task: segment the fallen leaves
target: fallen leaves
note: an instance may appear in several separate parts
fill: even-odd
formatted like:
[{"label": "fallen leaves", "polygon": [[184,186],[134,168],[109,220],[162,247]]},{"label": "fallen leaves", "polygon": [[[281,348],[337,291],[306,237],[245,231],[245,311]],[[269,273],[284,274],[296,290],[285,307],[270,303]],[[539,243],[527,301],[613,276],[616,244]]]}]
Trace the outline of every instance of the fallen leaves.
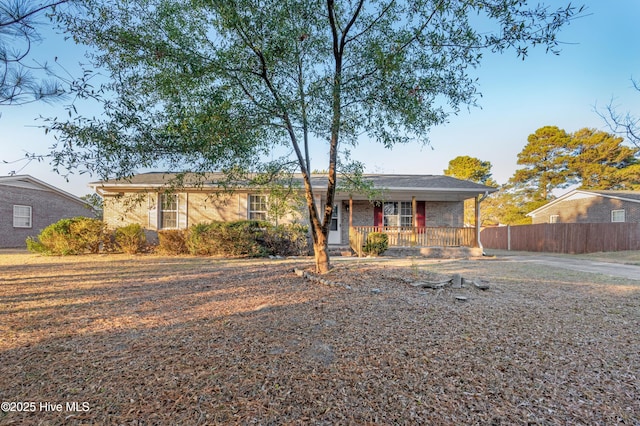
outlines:
[{"label": "fallen leaves", "polygon": [[[527,266],[478,261],[432,262],[342,261],[322,279],[341,286],[326,285],[294,275],[293,268],[309,269],[305,260],[223,260],[183,257],[80,257],[73,261],[22,255],[16,261],[20,268],[0,266],[0,401],[89,401],[89,412],[37,413],[0,413],[0,424],[76,423],[139,424],[637,424],[640,420],[639,384],[640,344],[637,334],[640,324],[640,284],[622,280],[582,275],[570,271],[526,270]],[[473,287],[413,288],[410,282],[446,280],[456,273],[466,277],[483,277],[492,284],[483,292]],[[621,286],[634,288],[622,293],[614,291]]]}]

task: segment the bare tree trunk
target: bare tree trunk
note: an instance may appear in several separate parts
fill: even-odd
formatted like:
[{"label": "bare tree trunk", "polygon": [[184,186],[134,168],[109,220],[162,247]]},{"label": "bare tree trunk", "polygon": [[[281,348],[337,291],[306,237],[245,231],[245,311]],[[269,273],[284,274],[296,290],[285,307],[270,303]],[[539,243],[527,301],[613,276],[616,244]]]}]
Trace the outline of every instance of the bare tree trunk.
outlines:
[{"label": "bare tree trunk", "polygon": [[322,274],[328,273],[330,269],[330,259],[328,251],[328,238],[321,233],[319,233],[314,241],[314,248],[315,268],[317,273]]}]

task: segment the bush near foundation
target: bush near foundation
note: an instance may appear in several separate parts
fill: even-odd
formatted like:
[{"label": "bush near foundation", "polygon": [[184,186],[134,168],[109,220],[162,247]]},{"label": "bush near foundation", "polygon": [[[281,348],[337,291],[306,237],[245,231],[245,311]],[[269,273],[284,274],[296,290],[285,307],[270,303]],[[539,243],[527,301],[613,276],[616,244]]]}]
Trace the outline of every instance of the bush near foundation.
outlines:
[{"label": "bush near foundation", "polygon": [[[235,257],[259,257],[271,255],[288,256],[309,255],[307,227],[297,224],[288,224],[275,226],[267,222],[246,220],[233,222],[214,222],[194,225],[187,230],[162,230],[158,232],[158,253],[175,255],[184,254]],[[132,224],[118,228],[114,231],[108,231],[106,225],[100,220],[81,217],[59,220],[44,229],[37,238],[27,238],[27,246],[30,251],[53,255],[68,255],[75,254],[121,251],[131,254],[142,252],[146,245],[146,238],[143,228],[138,224]]]},{"label": "bush near foundation", "polygon": [[305,256],[310,254],[308,235],[308,227],[300,224],[283,224],[285,225],[271,226],[265,229],[263,237],[264,244],[268,253],[272,255],[289,256]]},{"label": "bush near foundation", "polygon": [[110,237],[105,224],[101,220],[83,217],[60,219],[59,221],[44,228],[36,238],[30,237],[26,240],[28,250],[39,253],[50,255],[74,255],[86,253],[98,253],[103,245],[108,243]]},{"label": "bush near foundation", "polygon": [[245,220],[232,222],[216,222],[197,224],[188,229],[186,236],[186,246],[189,253],[195,255],[259,257],[270,255],[308,255],[307,232],[306,227],[299,225],[283,225],[275,226],[267,222],[261,221]]},{"label": "bush near foundation", "polygon": [[260,257],[268,254],[263,246],[259,241],[262,235],[262,229],[270,226],[267,222],[253,221],[236,221],[234,222],[215,222],[199,224],[192,226],[189,230],[187,236],[187,247],[190,253],[196,255],[234,256]]},{"label": "bush near foundation", "polygon": [[141,225],[137,224],[131,224],[115,229],[115,241],[117,246],[125,253],[130,254],[134,254],[142,252],[146,244],[146,236]]},{"label": "bush near foundation", "polygon": [[388,248],[388,235],[384,233],[378,232],[372,232],[368,234],[366,242],[362,250],[367,254],[372,256],[376,256],[380,255],[385,252]]},{"label": "bush near foundation", "polygon": [[162,254],[175,255],[185,254],[189,253],[186,242],[186,231],[182,230],[163,230],[158,232],[158,239],[159,243],[158,248],[158,252]]}]

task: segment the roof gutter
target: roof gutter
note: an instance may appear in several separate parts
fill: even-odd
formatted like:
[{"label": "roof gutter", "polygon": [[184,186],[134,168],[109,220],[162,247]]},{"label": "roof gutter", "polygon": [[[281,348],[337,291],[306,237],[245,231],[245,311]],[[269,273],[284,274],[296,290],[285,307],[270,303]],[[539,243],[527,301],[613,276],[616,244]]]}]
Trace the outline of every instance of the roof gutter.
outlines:
[{"label": "roof gutter", "polygon": [[484,195],[478,200],[478,204],[485,200],[489,195],[489,191],[485,191]]}]

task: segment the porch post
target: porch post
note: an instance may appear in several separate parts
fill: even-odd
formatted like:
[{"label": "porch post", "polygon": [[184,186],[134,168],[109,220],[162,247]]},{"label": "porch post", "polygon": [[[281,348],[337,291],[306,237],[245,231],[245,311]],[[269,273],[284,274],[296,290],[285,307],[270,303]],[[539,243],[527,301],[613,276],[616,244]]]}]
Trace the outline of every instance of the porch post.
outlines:
[{"label": "porch post", "polygon": [[353,204],[352,195],[350,195],[349,202],[349,228],[351,229],[353,226]]},{"label": "porch post", "polygon": [[412,233],[411,242],[414,246],[417,242],[417,225],[418,227],[417,219],[417,201],[415,196],[412,196],[412,216],[413,220],[412,227]]},{"label": "porch post", "polygon": [[483,248],[480,239],[480,207],[481,195],[477,195],[475,198],[475,228],[476,238],[475,247]]}]

